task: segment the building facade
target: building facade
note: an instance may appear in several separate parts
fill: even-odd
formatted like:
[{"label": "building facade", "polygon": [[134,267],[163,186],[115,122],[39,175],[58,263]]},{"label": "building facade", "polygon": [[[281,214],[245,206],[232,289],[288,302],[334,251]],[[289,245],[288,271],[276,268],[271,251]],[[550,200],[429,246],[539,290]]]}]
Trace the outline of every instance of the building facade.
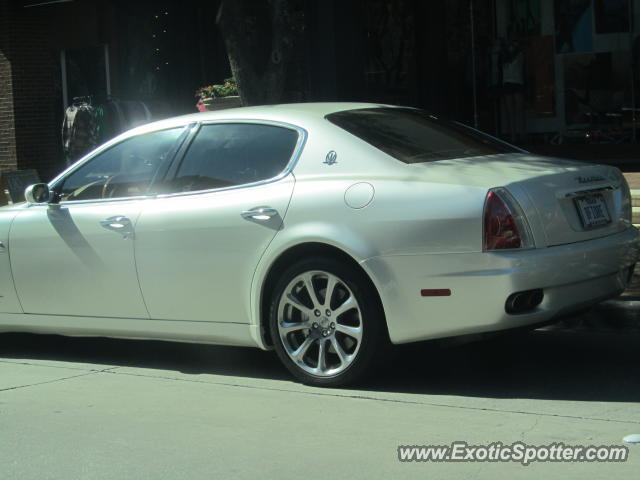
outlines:
[{"label": "building facade", "polygon": [[[286,81],[284,101],[316,101],[339,100],[380,102],[424,107],[541,152],[579,156],[581,150],[606,156],[635,155],[640,54],[640,0],[450,0],[446,1],[396,0],[291,0],[301,12],[302,26]],[[100,0],[0,0],[0,170],[36,168],[44,181],[51,178],[65,166],[61,137],[62,115],[74,98],[90,96],[94,104],[112,98],[145,102],[154,119],[195,111],[194,90],[204,85],[219,83],[231,74],[223,41],[215,22],[219,1],[173,0],[148,1]]]}]

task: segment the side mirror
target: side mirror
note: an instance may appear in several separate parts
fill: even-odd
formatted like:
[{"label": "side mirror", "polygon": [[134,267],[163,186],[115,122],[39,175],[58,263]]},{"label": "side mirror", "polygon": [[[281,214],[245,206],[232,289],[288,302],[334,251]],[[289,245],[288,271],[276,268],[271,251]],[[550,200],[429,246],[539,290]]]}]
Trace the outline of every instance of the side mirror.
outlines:
[{"label": "side mirror", "polygon": [[25,198],[28,203],[44,203],[50,201],[51,193],[49,189],[48,184],[44,183],[38,183],[27,187],[24,194]]}]

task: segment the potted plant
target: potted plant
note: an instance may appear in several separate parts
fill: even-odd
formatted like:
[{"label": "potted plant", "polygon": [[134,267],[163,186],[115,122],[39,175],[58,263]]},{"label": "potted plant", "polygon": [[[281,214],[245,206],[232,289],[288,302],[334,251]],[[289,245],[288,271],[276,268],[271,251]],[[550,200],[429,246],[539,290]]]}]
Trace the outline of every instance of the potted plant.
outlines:
[{"label": "potted plant", "polygon": [[224,80],[224,84],[215,84],[203,87],[196,90],[195,95],[198,100],[196,106],[199,111],[211,111],[232,108],[241,106],[241,102],[238,93],[237,85],[234,78],[229,78]]}]

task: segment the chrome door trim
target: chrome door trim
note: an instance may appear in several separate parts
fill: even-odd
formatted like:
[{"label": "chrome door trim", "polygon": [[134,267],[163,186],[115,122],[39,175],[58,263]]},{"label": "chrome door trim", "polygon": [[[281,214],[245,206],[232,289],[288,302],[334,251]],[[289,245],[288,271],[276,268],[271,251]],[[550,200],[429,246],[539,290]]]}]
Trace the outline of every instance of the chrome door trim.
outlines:
[{"label": "chrome door trim", "polygon": [[146,195],[142,196],[122,197],[110,199],[91,199],[83,200],[61,201],[57,204],[42,203],[32,204],[29,205],[28,208],[36,206],[66,206],[66,207],[70,206],[90,204],[115,203],[119,203],[129,201],[140,201],[152,198],[155,198],[155,195]]}]

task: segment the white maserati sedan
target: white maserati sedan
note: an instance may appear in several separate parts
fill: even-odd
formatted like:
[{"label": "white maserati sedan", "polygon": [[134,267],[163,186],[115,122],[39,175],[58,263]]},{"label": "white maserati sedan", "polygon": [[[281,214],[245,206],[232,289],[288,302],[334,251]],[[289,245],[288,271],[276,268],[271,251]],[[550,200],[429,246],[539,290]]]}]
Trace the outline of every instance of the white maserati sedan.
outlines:
[{"label": "white maserati sedan", "polygon": [[166,340],[272,348],[296,379],[313,385],[336,386],[360,379],[380,357],[385,345],[539,325],[619,294],[628,283],[638,256],[639,232],[632,226],[629,188],[617,168],[535,156],[470,128],[415,109],[372,104],[320,103],[241,108],[179,117],[136,128],[97,148],[49,183],[27,187],[25,203],[0,208],[0,331]]}]

